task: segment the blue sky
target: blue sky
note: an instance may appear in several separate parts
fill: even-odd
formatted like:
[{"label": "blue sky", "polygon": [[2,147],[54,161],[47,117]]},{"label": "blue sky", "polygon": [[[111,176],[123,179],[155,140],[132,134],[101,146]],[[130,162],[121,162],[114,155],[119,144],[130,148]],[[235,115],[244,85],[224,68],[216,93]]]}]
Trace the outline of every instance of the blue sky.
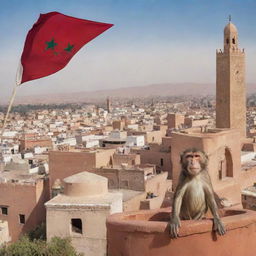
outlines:
[{"label": "blue sky", "polygon": [[256,7],[256,1],[252,0],[131,0],[36,0],[1,0],[0,21],[1,54],[0,63],[1,67],[0,94],[1,99],[9,96],[13,86],[17,67],[27,32],[38,18],[39,14],[54,11],[58,11],[71,16],[115,24],[113,27],[86,45],[71,61],[68,66],[61,71],[49,77],[27,83],[19,89],[19,94],[24,95],[43,94],[51,92],[55,93],[75,91],[83,91],[134,86],[141,86],[154,83],[184,82],[215,83],[215,52],[217,48],[222,48],[223,43],[223,29],[228,21],[228,15],[232,14],[232,22],[237,26],[239,33],[239,46],[246,49],[247,82],[255,82],[256,52],[256,17],[255,13]]}]

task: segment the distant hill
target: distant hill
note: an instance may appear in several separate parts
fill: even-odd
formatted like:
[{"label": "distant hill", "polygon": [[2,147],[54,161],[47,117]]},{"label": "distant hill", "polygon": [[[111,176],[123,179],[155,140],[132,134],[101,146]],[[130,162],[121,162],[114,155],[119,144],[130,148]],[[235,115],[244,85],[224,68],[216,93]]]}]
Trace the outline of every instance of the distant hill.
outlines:
[{"label": "distant hill", "polygon": [[[123,88],[92,91],[74,92],[62,94],[35,95],[27,96],[17,96],[14,104],[35,104],[40,103],[44,104],[53,103],[76,103],[88,101],[94,101],[98,100],[103,99],[109,96],[111,97],[126,98],[152,97],[161,96],[172,96],[195,95],[215,95],[215,84],[184,83],[167,83],[165,84],[154,84],[145,86],[129,87]],[[247,84],[247,89],[248,93],[256,93],[256,84]]]}]

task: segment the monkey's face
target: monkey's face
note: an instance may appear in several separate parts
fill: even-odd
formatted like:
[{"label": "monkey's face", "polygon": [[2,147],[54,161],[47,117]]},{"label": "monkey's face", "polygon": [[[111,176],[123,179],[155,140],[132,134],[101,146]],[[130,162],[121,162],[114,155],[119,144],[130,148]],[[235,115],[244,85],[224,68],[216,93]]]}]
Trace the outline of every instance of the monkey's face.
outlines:
[{"label": "monkey's face", "polygon": [[201,165],[202,159],[200,152],[187,152],[184,157],[183,161],[185,161],[185,164],[187,172],[192,176],[197,176],[195,175],[199,174],[202,169]]}]

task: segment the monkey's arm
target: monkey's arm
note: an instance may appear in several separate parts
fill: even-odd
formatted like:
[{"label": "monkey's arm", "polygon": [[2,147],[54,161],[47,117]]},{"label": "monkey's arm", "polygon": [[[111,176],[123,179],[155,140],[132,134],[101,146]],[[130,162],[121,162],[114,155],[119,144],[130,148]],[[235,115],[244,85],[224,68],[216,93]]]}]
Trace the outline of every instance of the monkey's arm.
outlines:
[{"label": "monkey's arm", "polygon": [[218,232],[220,236],[221,235],[224,235],[226,232],[225,228],[222,222],[218,213],[218,210],[216,202],[214,196],[214,194],[211,183],[209,184],[207,184],[204,189],[205,193],[205,196],[207,204],[209,207],[213,216],[213,230]]},{"label": "monkey's arm", "polygon": [[182,201],[182,199],[186,190],[187,185],[186,184],[185,177],[181,176],[183,175],[181,174],[178,185],[175,192],[174,197],[172,208],[172,214],[169,225],[169,232],[171,237],[173,238],[177,238],[180,226],[180,218],[179,218]]}]

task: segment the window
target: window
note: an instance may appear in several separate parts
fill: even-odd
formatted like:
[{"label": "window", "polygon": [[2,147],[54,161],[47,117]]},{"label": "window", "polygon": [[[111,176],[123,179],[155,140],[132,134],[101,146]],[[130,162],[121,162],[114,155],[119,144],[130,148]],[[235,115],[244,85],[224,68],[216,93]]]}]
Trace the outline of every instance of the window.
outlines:
[{"label": "window", "polygon": [[25,224],[25,215],[23,214],[19,214],[19,220],[20,224]]},{"label": "window", "polygon": [[8,207],[3,207],[5,206],[1,207],[2,216],[3,215],[8,215]]},{"label": "window", "polygon": [[232,41],[233,44],[235,44],[235,38],[233,38]]},{"label": "window", "polygon": [[73,218],[75,219],[71,219],[71,228],[72,232],[82,234],[82,220],[77,218]]},{"label": "window", "polygon": [[229,43],[229,39],[227,37],[226,42],[228,45]]},{"label": "window", "polygon": [[163,166],[164,164],[163,158],[161,158],[160,161],[160,165]]}]

